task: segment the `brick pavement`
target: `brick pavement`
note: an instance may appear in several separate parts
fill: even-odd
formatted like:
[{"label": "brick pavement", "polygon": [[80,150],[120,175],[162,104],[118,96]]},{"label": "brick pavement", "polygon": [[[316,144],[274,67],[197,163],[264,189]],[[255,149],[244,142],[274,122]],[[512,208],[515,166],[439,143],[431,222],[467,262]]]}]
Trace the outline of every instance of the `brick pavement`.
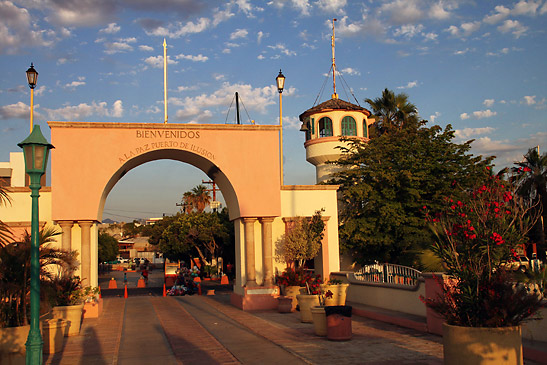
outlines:
[{"label": "brick pavement", "polygon": [[397,362],[403,364],[442,364],[442,344],[439,337],[371,320],[353,317],[353,337],[351,341],[333,342],[314,335],[312,324],[299,322],[299,313],[281,314],[274,311],[244,312],[228,304],[228,294],[212,297],[158,297],[108,298],[104,300],[104,311],[99,319],[85,319],[80,335],[66,338],[63,353],[45,355],[45,364],[144,364],[159,362],[163,365],[174,364],[236,364],[240,363],[283,364],[309,363],[316,364],[384,364]]}]

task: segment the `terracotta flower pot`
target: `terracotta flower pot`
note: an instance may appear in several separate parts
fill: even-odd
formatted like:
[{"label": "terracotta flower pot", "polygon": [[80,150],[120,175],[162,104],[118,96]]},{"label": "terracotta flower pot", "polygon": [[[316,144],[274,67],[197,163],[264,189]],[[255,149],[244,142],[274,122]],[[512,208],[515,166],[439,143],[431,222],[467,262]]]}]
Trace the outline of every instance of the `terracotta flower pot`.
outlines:
[{"label": "terracotta flower pot", "polygon": [[351,323],[352,307],[350,306],[327,306],[325,307],[327,326],[327,338],[330,340],[339,341],[350,340],[352,336],[352,321]]},{"label": "terracotta flower pot", "polygon": [[494,328],[453,326],[445,323],[443,326],[443,340],[444,362],[446,365],[461,364],[471,365],[476,364],[486,365],[490,364],[494,365],[501,364],[523,364],[523,358],[521,332],[520,326]]},{"label": "terracotta flower pot", "polygon": [[301,322],[308,323],[313,322],[311,311],[311,307],[319,305],[319,299],[318,295],[300,294],[297,297],[300,313]]},{"label": "terracotta flower pot", "polygon": [[289,313],[293,311],[294,311],[293,304],[293,300],[295,300],[291,297],[285,296],[280,296],[277,298],[278,302],[278,312],[281,313]]},{"label": "terracotta flower pot", "polygon": [[325,310],[324,306],[315,306],[311,308],[311,312],[313,320],[315,334],[319,336],[326,336],[327,334],[327,323]]}]

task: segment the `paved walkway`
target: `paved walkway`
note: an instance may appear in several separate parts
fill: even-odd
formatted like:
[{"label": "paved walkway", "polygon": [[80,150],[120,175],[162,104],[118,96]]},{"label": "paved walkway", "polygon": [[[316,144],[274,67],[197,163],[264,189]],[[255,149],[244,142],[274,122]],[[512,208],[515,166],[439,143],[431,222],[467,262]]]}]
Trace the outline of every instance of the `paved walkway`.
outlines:
[{"label": "paved walkway", "polygon": [[116,297],[104,299],[103,313],[99,319],[85,319],[80,336],[65,338],[63,352],[44,356],[44,364],[130,364],[134,365],[143,364],[319,364],[442,364],[442,345],[440,337],[359,317],[353,316],[353,337],[351,341],[333,342],[314,335],[313,324],[300,323],[299,313],[281,314],[274,311],[244,312],[230,305],[228,293],[220,293],[215,296],[191,296],[179,297],[137,296],[126,299]]}]

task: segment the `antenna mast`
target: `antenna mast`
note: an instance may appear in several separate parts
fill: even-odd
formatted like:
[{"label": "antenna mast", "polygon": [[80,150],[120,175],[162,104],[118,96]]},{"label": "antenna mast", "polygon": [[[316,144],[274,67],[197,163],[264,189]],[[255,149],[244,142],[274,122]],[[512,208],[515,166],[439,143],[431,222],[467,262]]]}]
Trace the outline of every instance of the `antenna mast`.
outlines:
[{"label": "antenna mast", "polygon": [[334,92],[332,96],[332,99],[338,99],[338,96],[336,90],[336,79],[335,74],[336,74],[335,53],[335,29],[334,22],[338,20],[335,17],[332,21],[332,35],[331,39],[332,57],[332,61],[333,81],[333,90]]},{"label": "antenna mast", "polygon": [[164,124],[167,124],[168,120],[167,105],[167,70],[166,41],[164,37],[163,47],[163,51],[164,71],[164,120]]}]

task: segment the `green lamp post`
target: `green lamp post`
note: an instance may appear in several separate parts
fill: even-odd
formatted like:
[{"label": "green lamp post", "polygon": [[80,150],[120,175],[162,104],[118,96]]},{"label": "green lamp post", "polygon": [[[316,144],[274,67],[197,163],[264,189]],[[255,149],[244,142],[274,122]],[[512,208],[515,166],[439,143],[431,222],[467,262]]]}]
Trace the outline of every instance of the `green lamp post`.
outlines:
[{"label": "green lamp post", "polygon": [[41,188],[40,180],[46,169],[49,151],[53,146],[45,138],[41,132],[40,126],[34,125],[32,132],[24,141],[17,145],[23,149],[26,173],[30,176],[30,184],[32,203],[31,228],[30,282],[30,329],[26,344],[26,365],[38,365],[42,364],[42,354],[43,342],[39,327],[40,295],[40,276],[39,253],[39,191]]}]

